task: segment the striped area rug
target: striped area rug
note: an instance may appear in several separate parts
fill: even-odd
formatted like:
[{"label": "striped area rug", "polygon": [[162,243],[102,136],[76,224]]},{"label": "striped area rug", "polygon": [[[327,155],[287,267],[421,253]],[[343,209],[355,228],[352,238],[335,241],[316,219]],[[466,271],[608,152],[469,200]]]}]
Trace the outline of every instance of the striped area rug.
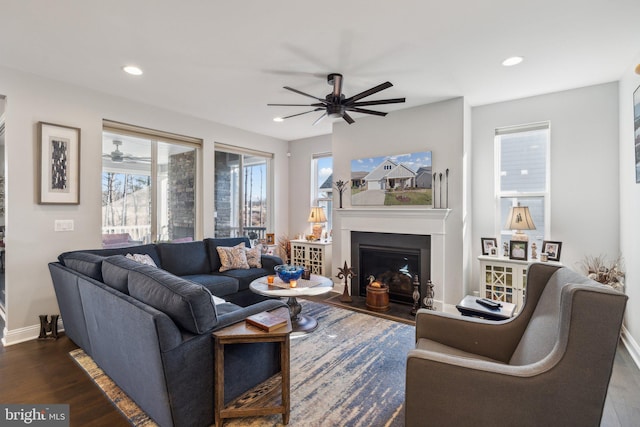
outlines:
[{"label": "striped area rug", "polygon": [[[404,425],[404,395],[406,354],[414,345],[415,330],[413,326],[328,305],[302,300],[304,314],[315,317],[320,324],[313,333],[291,339],[291,413],[289,426],[318,427],[348,426],[359,427],[398,427]],[[152,425],[141,410],[125,413],[121,405],[131,408],[132,402],[125,396],[118,401],[109,393],[119,390],[103,372],[99,382],[94,376],[95,372],[84,367],[86,363],[76,356],[73,356],[134,425],[148,426]],[[280,415],[226,420],[224,425],[230,427],[248,427],[281,426],[283,421]],[[100,385],[106,379],[111,385]],[[84,359],[94,363],[88,356],[84,355]],[[75,350],[83,354],[82,350]]]}]

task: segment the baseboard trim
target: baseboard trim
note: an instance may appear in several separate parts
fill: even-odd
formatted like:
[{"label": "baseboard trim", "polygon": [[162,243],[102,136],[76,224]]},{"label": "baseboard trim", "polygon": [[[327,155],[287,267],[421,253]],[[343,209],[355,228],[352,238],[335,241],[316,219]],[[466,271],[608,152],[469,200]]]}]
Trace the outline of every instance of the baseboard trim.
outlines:
[{"label": "baseboard trim", "polygon": [[[2,339],[2,345],[6,347],[28,341],[33,340],[38,338],[40,334],[40,324],[38,324],[29,326],[9,331],[5,324],[4,333]],[[60,317],[58,320],[58,332],[64,331],[62,320]]]},{"label": "baseboard trim", "polygon": [[638,368],[640,370],[640,347],[623,324],[621,331],[621,339],[623,343],[627,349],[630,355]]}]

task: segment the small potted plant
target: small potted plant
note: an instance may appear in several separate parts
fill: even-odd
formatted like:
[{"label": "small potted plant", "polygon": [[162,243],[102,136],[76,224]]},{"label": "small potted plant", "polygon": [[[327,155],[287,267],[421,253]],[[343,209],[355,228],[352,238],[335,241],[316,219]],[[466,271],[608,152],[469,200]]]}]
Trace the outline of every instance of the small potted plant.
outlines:
[{"label": "small potted plant", "polygon": [[614,260],[609,262],[601,255],[599,256],[585,256],[582,262],[582,267],[589,278],[603,284],[609,286],[618,291],[624,291],[624,286],[623,279],[625,275],[622,264],[623,264],[621,256],[619,256]]}]

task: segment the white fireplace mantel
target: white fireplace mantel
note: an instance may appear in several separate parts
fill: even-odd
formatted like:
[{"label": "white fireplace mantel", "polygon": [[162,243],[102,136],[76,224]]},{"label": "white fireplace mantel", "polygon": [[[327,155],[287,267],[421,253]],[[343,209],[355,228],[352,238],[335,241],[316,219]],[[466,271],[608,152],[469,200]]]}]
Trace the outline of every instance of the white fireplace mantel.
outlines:
[{"label": "white fireplace mantel", "polygon": [[[373,230],[352,230],[357,231],[371,231],[384,232],[378,228],[391,220],[389,227],[394,229],[389,232],[412,234],[430,234],[434,233],[441,234],[445,234],[445,222],[452,209],[412,208],[372,207],[353,208],[334,209],[334,217],[339,218],[342,226],[355,220],[361,223],[357,226],[363,226],[361,222],[367,222],[367,220],[374,220]],[[407,228],[408,231],[399,231],[400,228]],[[397,223],[400,219],[403,223]]]},{"label": "white fireplace mantel", "polygon": [[346,260],[350,263],[351,249],[351,231],[426,235],[431,235],[431,279],[434,285],[436,303],[441,303],[445,300],[446,284],[446,250],[447,232],[446,221],[452,209],[388,207],[351,207],[333,210],[334,226],[334,257],[340,258],[333,261],[335,265],[341,265]]}]

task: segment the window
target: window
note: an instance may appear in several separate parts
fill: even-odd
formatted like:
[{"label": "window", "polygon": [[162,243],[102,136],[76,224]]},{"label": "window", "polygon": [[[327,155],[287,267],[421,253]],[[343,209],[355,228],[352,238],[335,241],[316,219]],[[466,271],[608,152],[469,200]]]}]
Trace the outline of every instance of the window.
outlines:
[{"label": "window", "polygon": [[312,180],[311,205],[323,207],[328,220],[324,230],[330,231],[332,227],[333,185],[333,161],[330,153],[314,154],[312,162]]},{"label": "window", "polygon": [[266,230],[272,229],[271,212],[271,181],[271,164],[272,154],[216,144],[215,163],[215,237],[231,237],[246,236],[252,241],[265,238]]},{"label": "window", "polygon": [[102,221],[103,247],[118,247],[160,241],[176,241],[192,240],[196,238],[196,180],[197,154],[201,144],[200,140],[105,121],[103,132],[102,167]]},{"label": "window", "polygon": [[547,237],[549,225],[549,170],[549,158],[550,130],[548,122],[513,127],[496,129],[495,136],[496,172],[496,208],[497,228],[501,237],[501,243],[509,242],[513,231],[503,229],[511,206],[528,206],[536,229],[524,232],[529,236],[529,242],[536,242],[539,249],[543,240]]}]

